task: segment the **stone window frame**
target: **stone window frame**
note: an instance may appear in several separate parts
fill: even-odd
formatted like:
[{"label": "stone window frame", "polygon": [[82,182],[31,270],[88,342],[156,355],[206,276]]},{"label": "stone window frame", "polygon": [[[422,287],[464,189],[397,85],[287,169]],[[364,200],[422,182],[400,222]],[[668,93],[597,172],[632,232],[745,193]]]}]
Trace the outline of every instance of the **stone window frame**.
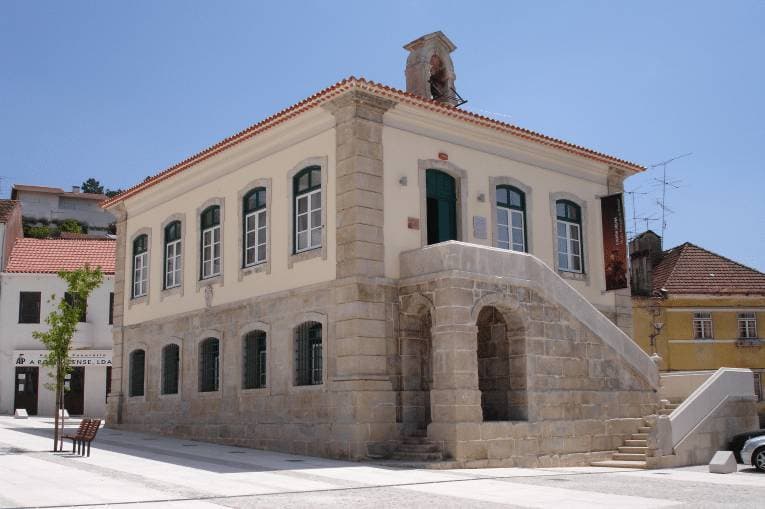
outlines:
[{"label": "stone window frame", "polygon": [[[225,374],[224,365],[224,356],[225,348],[223,331],[212,329],[205,329],[196,334],[194,343],[193,354],[191,361],[193,369],[196,374],[195,379],[196,384],[193,393],[195,398],[223,398]],[[200,352],[202,343],[209,338],[218,339],[219,351],[218,391],[208,391],[204,392],[199,390],[200,376]]]},{"label": "stone window frame", "polygon": [[[296,315],[290,320],[288,329],[290,345],[288,366],[290,379],[288,386],[288,392],[309,391],[327,391],[330,378],[328,370],[329,348],[329,339],[328,318],[326,314],[320,312],[308,311]],[[295,364],[295,330],[302,324],[307,322],[313,322],[320,323],[322,327],[322,384],[312,385],[297,385],[295,377],[297,367]]]},{"label": "stone window frame", "polygon": [[[162,243],[162,260],[160,302],[169,296],[176,295],[183,297],[186,280],[186,270],[188,246],[186,235],[186,213],[174,213],[166,218],[161,225]],[[165,252],[166,247],[165,242],[165,228],[174,221],[179,221],[181,225],[181,247],[182,251],[181,258],[182,262],[181,275],[181,285],[169,289],[165,288],[165,271],[166,267]]]},{"label": "stone window frame", "polygon": [[[289,270],[294,264],[306,260],[316,258],[327,259],[327,231],[328,187],[328,156],[315,156],[304,159],[294,166],[287,174],[287,194],[289,198],[287,203],[288,223],[288,257],[287,264]],[[321,247],[295,253],[295,207],[294,178],[300,171],[310,166],[316,166],[320,167],[322,207],[321,213],[322,227],[322,238]]]},{"label": "stone window frame", "polygon": [[420,200],[420,227],[421,247],[427,247],[427,203],[426,172],[431,169],[441,171],[449,175],[455,179],[457,187],[456,196],[457,202],[456,206],[457,218],[457,241],[468,242],[469,233],[468,222],[468,172],[452,163],[438,159],[418,159],[418,180]]},{"label": "stone window frame", "polygon": [[[127,354],[127,376],[124,377],[127,386],[125,392],[129,401],[146,401],[149,384],[149,353],[148,345],[143,342],[139,342],[132,346]],[[135,396],[131,395],[132,374],[132,354],[141,349],[144,353],[144,369],[143,394]]]},{"label": "stone window frame", "polygon": [[[183,388],[183,363],[184,359],[183,348],[183,340],[179,337],[171,337],[161,345],[159,359],[159,387],[158,394],[160,399],[180,399]],[[165,347],[166,347],[172,344],[177,345],[179,350],[178,373],[178,391],[174,394],[167,394],[163,393],[164,363],[163,354]]]},{"label": "stone window frame", "polygon": [[533,254],[533,229],[530,211],[533,205],[533,195],[532,188],[526,184],[510,176],[494,176],[489,178],[489,191],[491,222],[491,247],[497,247],[498,234],[496,192],[497,186],[506,185],[512,186],[523,192],[525,201],[524,221],[526,249],[526,253]]},{"label": "stone window frame", "polygon": [[[129,309],[136,305],[145,304],[149,304],[151,292],[151,270],[152,266],[151,261],[152,251],[152,229],[148,227],[142,227],[133,233],[129,240],[128,247],[130,255],[129,258],[129,264],[130,270],[127,272],[130,274],[128,287],[129,291],[128,308]],[[147,273],[146,294],[140,297],[133,297],[134,283],[134,258],[133,249],[134,241],[142,235],[147,235]]]},{"label": "stone window frame", "polygon": [[240,382],[238,385],[239,391],[244,394],[271,394],[272,368],[273,363],[271,325],[268,323],[260,321],[253,321],[246,324],[239,329],[240,352],[243,350],[245,337],[248,333],[256,331],[263,331],[266,335],[266,383],[265,387],[247,388],[243,388],[244,372],[244,357],[242,351],[241,359],[239,363],[239,378]]},{"label": "stone window frame", "polygon": [[[272,179],[270,178],[259,178],[249,182],[243,187],[239,191],[237,195],[238,225],[238,242],[239,260],[238,281],[242,281],[248,275],[260,273],[271,274],[271,259],[272,231],[271,227],[272,221]],[[243,200],[245,195],[255,188],[264,188],[266,191],[266,261],[255,265],[245,266],[244,239],[244,219]]]},{"label": "stone window frame", "polygon": [[[572,193],[560,191],[549,194],[549,203],[551,224],[553,259],[553,266],[557,274],[565,279],[583,281],[586,285],[590,286],[590,256],[591,246],[587,227],[588,217],[587,201]],[[557,209],[556,205],[559,200],[567,200],[572,202],[580,208],[581,216],[580,220],[581,238],[582,272],[578,273],[559,269],[557,235]]]},{"label": "stone window frame", "polygon": [[[197,294],[203,287],[217,285],[224,286],[225,264],[225,231],[226,227],[225,214],[225,197],[212,197],[201,204],[196,210],[196,233],[195,237],[197,241],[196,270],[195,281],[196,279],[196,290]],[[220,244],[221,248],[220,259],[220,274],[208,278],[202,279],[202,241],[201,214],[209,207],[215,205],[220,206]]]}]

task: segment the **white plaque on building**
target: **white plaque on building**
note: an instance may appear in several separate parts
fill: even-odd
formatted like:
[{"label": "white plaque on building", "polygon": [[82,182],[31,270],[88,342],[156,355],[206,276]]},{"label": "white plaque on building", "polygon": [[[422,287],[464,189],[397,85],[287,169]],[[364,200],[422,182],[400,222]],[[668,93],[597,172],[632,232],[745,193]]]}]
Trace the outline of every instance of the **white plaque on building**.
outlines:
[{"label": "white plaque on building", "polygon": [[474,232],[473,234],[475,238],[480,239],[487,239],[487,221],[485,217],[481,216],[473,216],[473,224]]}]

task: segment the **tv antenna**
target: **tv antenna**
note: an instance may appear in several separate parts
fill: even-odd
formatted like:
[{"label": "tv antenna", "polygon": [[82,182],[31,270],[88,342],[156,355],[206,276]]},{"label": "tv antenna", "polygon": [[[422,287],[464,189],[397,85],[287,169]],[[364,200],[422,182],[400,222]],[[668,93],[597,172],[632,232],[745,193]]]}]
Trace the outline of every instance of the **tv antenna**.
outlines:
[{"label": "tv antenna", "polygon": [[641,188],[639,186],[630,191],[625,191],[625,194],[629,195],[631,200],[632,210],[633,233],[632,235],[633,239],[637,234],[637,222],[639,218],[637,217],[636,202],[636,196],[643,196],[649,194],[646,192],[638,192]]},{"label": "tv antenna", "polygon": [[662,186],[662,196],[661,200],[657,200],[657,204],[660,208],[662,212],[661,223],[661,234],[663,240],[667,226],[666,219],[667,213],[674,213],[666,206],[666,194],[668,185],[669,186],[677,190],[680,186],[679,185],[682,181],[678,179],[674,180],[668,180],[666,170],[668,164],[685,157],[692,155],[692,153],[685,153],[655,164],[650,166],[651,169],[655,168],[662,167],[662,179],[654,178],[654,184]]}]

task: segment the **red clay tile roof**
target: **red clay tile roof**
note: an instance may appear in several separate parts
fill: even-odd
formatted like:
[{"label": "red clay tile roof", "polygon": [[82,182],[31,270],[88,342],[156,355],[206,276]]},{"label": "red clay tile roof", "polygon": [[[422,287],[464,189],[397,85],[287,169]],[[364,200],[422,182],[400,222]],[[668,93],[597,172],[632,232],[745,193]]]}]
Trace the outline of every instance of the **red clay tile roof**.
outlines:
[{"label": "red clay tile roof", "polygon": [[448,104],[428,99],[384,85],[351,76],[271,116],[256,124],[213,145],[177,164],[168,168],[102,203],[102,207],[107,208],[184,170],[220,152],[297,116],[353,89],[362,90],[436,112],[477,125],[489,128],[605,163],[612,164],[637,172],[646,170],[643,166],[577,145],[452,106]]},{"label": "red clay tile roof", "polygon": [[16,198],[18,191],[24,191],[42,193],[46,193],[78,198],[82,199],[103,200],[107,197],[103,194],[65,191],[60,188],[30,185],[17,184],[12,187],[12,198]]},{"label": "red clay tile roof", "polygon": [[718,294],[737,295],[750,294],[765,295],[765,274],[687,242],[663,253],[663,259],[653,268],[653,292],[660,291],[663,287],[670,294]]},{"label": "red clay tile roof", "polygon": [[82,267],[87,264],[93,267],[100,266],[104,274],[115,274],[116,240],[79,240],[19,238],[14,245],[6,267],[6,272],[15,273],[56,273],[61,270],[74,270]]},{"label": "red clay tile roof", "polygon": [[20,206],[18,201],[12,200],[2,199],[0,202],[0,222],[6,222],[16,206]]}]

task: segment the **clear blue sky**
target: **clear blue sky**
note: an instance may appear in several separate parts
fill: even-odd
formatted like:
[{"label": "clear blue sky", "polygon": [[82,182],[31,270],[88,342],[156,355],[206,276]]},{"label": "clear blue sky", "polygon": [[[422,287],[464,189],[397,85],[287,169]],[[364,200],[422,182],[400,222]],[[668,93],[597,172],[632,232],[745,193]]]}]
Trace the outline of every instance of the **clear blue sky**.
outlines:
[{"label": "clear blue sky", "polygon": [[[465,108],[498,114],[496,118],[647,165],[687,152],[694,154],[668,166],[672,179],[682,179],[681,189],[670,190],[666,247],[689,241],[765,271],[765,12],[765,1],[705,2],[698,1],[424,2],[203,2],[199,1],[49,2],[0,1],[0,170],[4,196],[13,182],[67,187],[94,176],[109,188],[126,187],[251,124],[351,74],[403,88],[406,42],[440,28],[456,43],[457,90],[470,101]],[[658,215],[655,170],[627,181],[627,190],[639,187],[638,216]]]}]

